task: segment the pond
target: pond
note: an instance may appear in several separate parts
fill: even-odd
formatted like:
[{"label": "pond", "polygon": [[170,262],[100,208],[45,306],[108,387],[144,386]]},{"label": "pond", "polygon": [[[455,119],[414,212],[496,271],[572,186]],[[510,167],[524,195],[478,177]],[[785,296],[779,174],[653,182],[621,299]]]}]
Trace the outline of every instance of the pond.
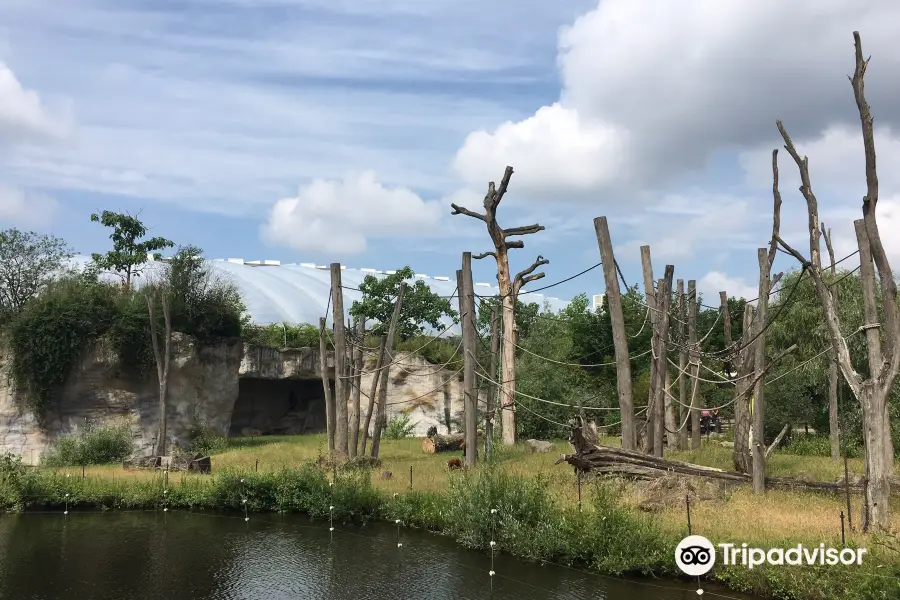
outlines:
[{"label": "pond", "polygon": [[[0,517],[0,598],[12,600],[199,600],[366,599],[377,600],[574,599],[685,600],[698,598],[696,585],[664,580],[624,581],[557,566],[529,563],[499,554],[494,558],[495,577],[490,578],[491,554],[465,550],[448,538],[401,528],[399,549],[397,527],[380,523],[363,528],[339,527],[331,534],[327,525],[294,515],[252,515],[247,523],[243,517],[181,512],[148,512],[70,513],[65,517],[61,512]],[[737,598],[741,596],[705,585],[707,598]]]}]

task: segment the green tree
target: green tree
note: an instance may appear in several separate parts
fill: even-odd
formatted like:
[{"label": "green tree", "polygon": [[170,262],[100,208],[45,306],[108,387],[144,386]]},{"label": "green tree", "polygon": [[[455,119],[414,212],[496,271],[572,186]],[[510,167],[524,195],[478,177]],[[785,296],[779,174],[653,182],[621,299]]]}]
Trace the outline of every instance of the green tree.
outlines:
[{"label": "green tree", "polygon": [[73,252],[63,239],[50,235],[43,235],[11,228],[0,232],[0,323],[6,323],[21,311],[25,303],[43,291],[49,283],[63,274],[68,260],[72,258]]},{"label": "green tree", "polygon": [[[450,301],[433,292],[423,280],[417,280],[414,284],[408,285],[404,295],[397,329],[400,339],[404,340],[424,332],[426,324],[437,330],[445,329],[439,320],[446,315],[453,319],[454,323],[458,323],[458,313],[453,310]],[[395,299],[398,295],[401,283],[414,277],[414,272],[407,266],[393,274],[380,278],[368,274],[358,288],[363,294],[362,300],[354,302],[349,311],[352,316],[365,318],[369,321],[376,321],[371,330],[377,335],[387,331],[393,313]]]},{"label": "green tree", "polygon": [[152,254],[157,258],[162,257],[157,251],[167,248],[173,247],[174,243],[166,238],[154,237],[144,240],[148,230],[144,224],[135,216],[124,213],[117,213],[110,211],[104,211],[100,214],[95,213],[90,216],[92,222],[99,222],[104,226],[114,229],[109,238],[113,241],[113,249],[104,254],[92,253],[92,259],[97,268],[115,273],[120,276],[125,287],[130,287],[133,278],[139,276],[143,270],[141,266],[147,262],[148,254]]},{"label": "green tree", "polygon": [[203,257],[201,248],[189,245],[180,247],[167,265],[165,286],[169,294],[173,329],[201,338],[210,337],[236,337],[241,335],[242,317],[245,307],[238,287],[231,281],[215,274]]},{"label": "green tree", "polygon": [[[498,325],[502,328],[502,317],[500,316],[501,304],[499,296],[476,298],[477,314],[477,320],[476,324],[480,335],[490,337],[492,313],[494,307],[498,308]],[[517,300],[515,311],[517,329],[521,340],[528,337],[532,326],[541,310],[541,306],[536,303],[527,303]]]}]

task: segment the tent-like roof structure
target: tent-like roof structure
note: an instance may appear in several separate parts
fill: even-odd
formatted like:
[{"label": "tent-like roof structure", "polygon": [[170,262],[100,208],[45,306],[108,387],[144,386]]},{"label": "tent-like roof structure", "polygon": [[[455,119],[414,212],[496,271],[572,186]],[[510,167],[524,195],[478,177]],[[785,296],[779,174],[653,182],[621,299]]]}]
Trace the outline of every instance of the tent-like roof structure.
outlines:
[{"label": "tent-like roof structure", "polygon": [[[243,298],[252,322],[261,325],[279,323],[294,325],[306,323],[317,324],[322,316],[326,316],[328,325],[333,322],[328,306],[331,288],[329,266],[310,263],[282,264],[278,261],[245,261],[241,259],[216,259],[208,261],[214,272],[237,285]],[[346,312],[354,301],[361,300],[362,295],[358,287],[367,275],[381,277],[394,272],[372,269],[357,269],[343,268],[342,273],[344,307]],[[457,308],[455,276],[431,276],[417,273],[415,279],[423,279],[435,293],[448,298],[455,296],[450,302]],[[537,303],[542,306],[547,303],[553,312],[565,308],[570,302],[536,293],[529,293],[524,289],[520,294],[520,301]],[[475,282],[476,296],[489,297],[499,295],[497,285]],[[142,280],[151,275],[162,264],[151,260],[145,264]],[[82,266],[90,261],[89,257],[79,256],[74,259]],[[444,325],[451,325],[451,321],[445,318]]]}]

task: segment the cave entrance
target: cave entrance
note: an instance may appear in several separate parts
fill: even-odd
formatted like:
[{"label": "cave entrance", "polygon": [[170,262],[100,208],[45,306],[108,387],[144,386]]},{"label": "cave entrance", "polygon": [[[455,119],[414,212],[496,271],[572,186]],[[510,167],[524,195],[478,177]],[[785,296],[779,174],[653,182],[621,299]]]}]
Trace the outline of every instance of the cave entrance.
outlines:
[{"label": "cave entrance", "polygon": [[229,434],[233,436],[264,435],[291,435],[326,432],[327,428],[323,385],[321,379],[278,379],[240,378],[239,383],[239,394],[235,404]]}]

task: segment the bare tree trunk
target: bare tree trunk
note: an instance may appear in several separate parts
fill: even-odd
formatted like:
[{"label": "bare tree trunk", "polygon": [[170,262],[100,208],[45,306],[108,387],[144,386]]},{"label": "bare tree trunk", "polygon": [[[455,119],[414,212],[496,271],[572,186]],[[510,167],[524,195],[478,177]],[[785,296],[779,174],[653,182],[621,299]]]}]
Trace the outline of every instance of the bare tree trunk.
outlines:
[{"label": "bare tree trunk", "polygon": [[334,335],[335,389],[334,399],[335,409],[335,451],[337,455],[346,457],[348,453],[347,387],[350,383],[346,378],[346,344],[341,276],[341,263],[331,263],[332,302],[333,312]]},{"label": "bare tree trunk", "polygon": [[632,378],[628,344],[622,307],[621,296],[616,270],[615,259],[606,216],[593,219],[602,261],[605,282],[607,306],[610,314],[616,360],[616,372],[622,436],[622,448],[629,450],[637,450],[637,442],[635,423]]},{"label": "bare tree trunk", "polygon": [[656,418],[658,413],[655,402],[658,377],[657,376],[659,349],[659,331],[658,322],[660,318],[659,304],[654,286],[652,263],[649,245],[640,246],[642,268],[645,291],[645,300],[650,312],[650,319],[652,331],[651,340],[651,353],[648,402],[645,416],[644,437],[642,450],[650,455],[655,450]]},{"label": "bare tree trunk", "polygon": [[388,379],[391,366],[393,362],[393,352],[403,299],[406,289],[406,283],[402,282],[400,286],[395,303],[393,315],[390,323],[384,350],[384,363],[380,371],[374,375],[380,378],[379,388],[378,411],[372,444],[372,457],[378,458],[382,431],[386,426],[386,412]]},{"label": "bare tree trunk", "polygon": [[657,349],[658,354],[655,359],[656,367],[656,384],[654,390],[653,406],[655,414],[652,422],[654,427],[653,440],[653,455],[663,457],[664,411],[667,391],[665,387],[667,377],[668,341],[670,322],[669,309],[670,311],[672,279],[674,271],[674,265],[666,265],[663,278],[658,280],[656,299],[659,310]]},{"label": "bare tree trunk", "polygon": [[516,440],[515,396],[516,384],[516,357],[515,346],[518,341],[515,319],[515,308],[518,295],[522,286],[530,282],[543,278],[545,273],[533,273],[537,268],[550,263],[540,256],[531,266],[512,277],[509,265],[508,250],[524,248],[524,242],[520,240],[512,240],[508,238],[537,233],[545,228],[538,224],[508,228],[500,227],[496,219],[496,211],[507,190],[513,171],[512,167],[507,166],[499,187],[495,188],[494,182],[489,182],[487,195],[484,200],[485,213],[477,213],[451,202],[452,215],[462,214],[483,221],[496,250],[475,255],[472,259],[481,259],[491,255],[497,263],[497,276],[502,302],[503,335],[502,339],[501,380],[501,417],[504,445],[514,445]]},{"label": "bare tree trunk", "polygon": [[150,291],[147,296],[148,309],[150,324],[150,335],[157,368],[159,391],[159,409],[160,421],[157,442],[157,456],[165,456],[167,449],[167,401],[168,381],[171,350],[171,319],[167,291],[159,292],[164,318],[164,334],[163,349],[160,350],[157,332],[155,301],[156,291]]},{"label": "bare tree trunk", "polygon": [[[491,383],[488,390],[486,411],[485,418],[485,445],[486,461],[491,459],[493,440],[493,425],[495,406],[495,402],[497,397],[498,387],[495,383]],[[492,310],[491,325],[491,346],[490,369],[491,378],[496,382],[498,378],[497,369],[498,371],[499,335],[499,320],[498,307],[495,305]]]},{"label": "bare tree trunk", "polygon": [[[840,459],[840,436],[839,429],[838,400],[839,372],[837,356],[836,352],[832,348],[829,365],[829,390],[828,394],[829,420],[829,436],[831,452],[831,457],[836,460]],[[837,269],[835,253],[833,247],[830,229],[826,229],[823,222],[821,228],[830,260],[830,271],[832,287],[832,293],[836,312],[840,314],[838,289],[834,285],[837,280]]]},{"label": "bare tree trunk", "polygon": [[[688,280],[688,329],[690,353],[691,376],[694,390],[699,386],[699,358],[696,326],[697,322],[697,303],[696,280]],[[692,394],[691,403],[691,449],[699,449],[701,445],[700,422],[701,413],[698,407],[700,403],[696,394]]]},{"label": "bare tree trunk", "polygon": [[750,434],[751,427],[748,388],[750,384],[749,376],[754,369],[755,356],[755,349],[752,343],[754,311],[752,305],[745,303],[743,319],[743,334],[741,342],[741,349],[736,358],[738,380],[735,387],[736,398],[734,404],[735,417],[733,459],[736,470],[749,475],[752,471],[752,458],[750,450],[751,439]]},{"label": "bare tree trunk", "polygon": [[464,252],[462,260],[462,268],[458,273],[458,281],[460,304],[460,318],[462,333],[464,354],[465,422],[465,464],[470,467],[474,467],[477,459],[477,388],[476,381],[475,356],[477,349],[477,334],[476,330],[474,288],[471,267],[472,254],[468,252]]},{"label": "bare tree trunk", "polygon": [[319,319],[320,364],[326,409],[326,424],[329,455],[333,454],[335,446],[335,438],[334,434],[335,420],[335,404],[332,392],[327,361],[328,353],[326,338],[326,318],[323,317]]},{"label": "bare tree trunk", "polygon": [[356,326],[355,344],[353,348],[352,375],[352,391],[349,421],[350,425],[350,432],[349,453],[351,458],[357,456],[359,449],[359,443],[361,412],[361,372],[363,368],[363,346],[365,342],[365,317],[357,317]]},{"label": "bare tree trunk", "polygon": [[380,338],[379,350],[373,375],[372,383],[368,399],[368,403],[365,420],[362,429],[362,440],[359,456],[365,456],[370,427],[375,405],[375,400],[378,389],[378,383],[380,379],[380,375],[384,361],[387,336],[383,333]]},{"label": "bare tree trunk", "polygon": [[679,302],[678,308],[680,336],[679,365],[678,381],[679,391],[679,415],[678,422],[680,429],[678,433],[678,450],[687,450],[688,446],[687,437],[687,420],[690,416],[690,412],[687,406],[687,381],[684,374],[687,368],[688,360],[686,345],[688,338],[687,313],[687,304],[684,292],[684,280],[678,278],[677,287]]},{"label": "bare tree trunk", "polygon": [[764,423],[765,425],[764,381],[760,374],[765,370],[765,332],[767,316],[769,285],[769,256],[767,248],[758,248],[759,271],[759,297],[757,301],[757,321],[755,347],[755,372],[757,379],[754,392],[753,409],[753,435],[754,439],[752,456],[753,462],[753,485],[754,493],[759,494],[765,493],[765,475],[766,453]]},{"label": "bare tree trunk", "polygon": [[678,450],[679,444],[679,429],[680,423],[677,416],[676,402],[672,400],[671,389],[673,386],[670,371],[667,366],[665,380],[665,389],[669,391],[665,396],[665,417],[666,439],[666,448],[669,450]]}]

